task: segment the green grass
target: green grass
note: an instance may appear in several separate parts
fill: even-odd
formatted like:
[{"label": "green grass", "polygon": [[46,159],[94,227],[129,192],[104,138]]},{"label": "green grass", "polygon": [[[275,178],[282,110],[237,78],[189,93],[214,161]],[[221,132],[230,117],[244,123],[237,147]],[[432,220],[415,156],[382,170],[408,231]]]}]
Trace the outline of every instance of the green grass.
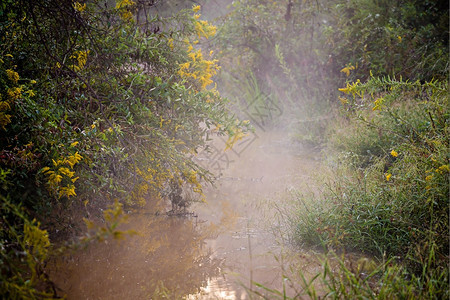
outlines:
[{"label": "green grass", "polygon": [[[445,299],[449,297],[449,200],[449,168],[448,159],[449,139],[447,103],[448,87],[446,83],[414,83],[385,79],[372,78],[365,84],[358,84],[348,92],[348,101],[344,108],[347,127],[334,131],[331,144],[335,151],[331,160],[334,166],[334,173],[327,182],[321,195],[314,197],[297,194],[293,213],[287,217],[290,221],[294,243],[302,247],[318,247],[329,253],[355,253],[374,258],[370,272],[361,272],[358,263],[352,265],[344,256],[331,264],[329,258],[324,261],[322,271],[313,278],[314,282],[303,281],[299,283],[303,288],[302,292],[313,298],[324,296],[335,299]],[[374,102],[383,97],[383,104],[380,110],[374,108]],[[321,285],[321,295],[313,289]]]}]

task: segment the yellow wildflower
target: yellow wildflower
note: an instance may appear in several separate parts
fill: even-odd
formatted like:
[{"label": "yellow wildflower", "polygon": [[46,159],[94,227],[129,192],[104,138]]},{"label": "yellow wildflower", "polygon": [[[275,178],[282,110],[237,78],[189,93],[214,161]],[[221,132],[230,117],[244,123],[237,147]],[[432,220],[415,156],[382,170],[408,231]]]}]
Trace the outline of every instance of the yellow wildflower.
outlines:
[{"label": "yellow wildflower", "polygon": [[402,42],[402,38],[399,34],[397,37],[397,38],[400,44]]},{"label": "yellow wildflower", "polygon": [[77,63],[78,64],[71,65],[72,69],[73,67],[75,71],[79,71],[82,69],[83,69],[87,62],[87,58],[89,53],[90,53],[90,50],[86,50],[88,51],[75,51],[73,55],[71,57],[72,59],[76,59]]},{"label": "yellow wildflower", "polygon": [[32,84],[36,84],[38,82],[35,80],[31,80],[30,83]]},{"label": "yellow wildflower", "polygon": [[397,152],[394,150],[393,149],[390,153],[393,157],[397,157],[398,156],[398,152]]},{"label": "yellow wildflower", "polygon": [[130,10],[135,4],[136,3],[131,0],[118,0],[115,7],[118,10],[120,10],[120,14],[121,18],[125,21],[131,21],[131,20],[133,16],[132,12]]},{"label": "yellow wildflower", "polygon": [[0,111],[6,111],[10,109],[10,104],[6,101],[0,101]]},{"label": "yellow wildflower", "polygon": [[47,172],[49,175],[49,184],[52,186],[57,186],[62,180],[62,176],[53,172],[54,171],[49,171]]},{"label": "yellow wildflower", "polygon": [[23,236],[23,240],[27,248],[27,253],[32,253],[34,257],[35,257],[39,260],[43,260],[47,257],[48,253],[48,248],[50,245],[50,243],[47,230],[40,230],[40,224],[34,218],[32,222],[28,222],[24,224]]},{"label": "yellow wildflower", "polygon": [[198,36],[199,37],[203,36],[207,38],[214,36],[216,32],[216,27],[212,25],[210,25],[207,21],[201,20],[203,21],[196,21],[195,24],[195,29]]},{"label": "yellow wildflower", "polygon": [[248,135],[242,131],[243,130],[239,128],[235,134],[231,135],[228,139],[226,143],[226,147],[224,151],[229,150],[227,149],[232,149],[235,144],[235,143],[244,138],[244,137]]},{"label": "yellow wildflower", "polygon": [[353,70],[355,70],[355,66],[354,66],[350,64],[350,65],[347,66],[340,70],[340,72],[345,73],[347,77],[350,75],[350,71]]},{"label": "yellow wildflower", "polygon": [[121,9],[133,6],[136,3],[131,0],[121,0],[117,1],[115,8],[117,9]]},{"label": "yellow wildflower", "polygon": [[393,174],[388,173],[384,176],[386,176],[386,180],[389,181],[392,175]]},{"label": "yellow wildflower", "polygon": [[[76,195],[74,183],[80,178],[78,177],[74,178],[75,172],[71,170],[75,164],[79,162],[83,157],[76,152],[76,153],[67,157],[68,158],[58,159],[56,162],[53,158],[53,165],[55,169],[51,171],[50,167],[45,167],[40,170],[47,176],[47,182],[48,188],[51,193],[59,198],[66,196],[68,197]],[[72,181],[68,185],[62,184],[68,180],[66,179],[70,179]]]},{"label": "yellow wildflower", "polygon": [[58,170],[58,172],[71,178],[74,176],[75,172],[71,171],[66,167],[60,167]]},{"label": "yellow wildflower", "polygon": [[29,90],[25,92],[30,96],[28,97],[34,97],[35,95],[34,91],[33,90]]},{"label": "yellow wildflower", "polygon": [[8,79],[15,83],[17,83],[19,79],[20,78],[18,73],[10,69],[7,69],[6,71]]},{"label": "yellow wildflower", "polygon": [[70,185],[66,187],[61,187],[59,191],[59,198],[64,197],[62,196],[67,196],[69,198],[71,196],[76,196],[75,190],[75,186],[74,185]]},{"label": "yellow wildflower", "polygon": [[132,19],[133,15],[130,11],[124,11],[126,12],[122,12],[121,15],[122,19],[126,21],[130,21]]},{"label": "yellow wildflower", "polygon": [[201,6],[200,5],[197,5],[193,6],[192,10],[196,13],[197,12],[201,9]]},{"label": "yellow wildflower", "polygon": [[441,166],[437,169],[436,170],[437,173],[442,174],[446,172],[449,172],[450,170],[448,163],[447,165],[443,165]]},{"label": "yellow wildflower", "polygon": [[349,94],[350,92],[350,88],[348,84],[347,87],[343,88],[339,88],[338,90],[345,93],[345,94]]},{"label": "yellow wildflower", "polygon": [[75,2],[73,6],[75,10],[79,12],[83,12],[86,8],[86,3],[82,4],[78,3],[80,2]]},{"label": "yellow wildflower", "polygon": [[377,98],[374,102],[374,107],[372,109],[373,111],[377,110],[381,110],[383,102],[384,102],[384,98],[380,97],[381,98]]},{"label": "yellow wildflower", "polygon": [[174,41],[171,37],[169,40],[168,38],[168,42],[167,42],[170,49],[173,50],[174,48],[173,40]]},{"label": "yellow wildflower", "polygon": [[428,181],[432,180],[433,176],[434,175],[429,175],[427,176],[426,176],[425,180]]},{"label": "yellow wildflower", "polygon": [[7,90],[7,93],[11,101],[13,101],[19,99],[22,95],[22,87],[15,87]]},{"label": "yellow wildflower", "polygon": [[348,99],[340,96],[338,96],[338,98],[340,101],[342,105],[348,104],[349,103]]},{"label": "yellow wildflower", "polygon": [[81,161],[83,157],[77,152],[74,154],[69,156],[65,161],[71,168],[80,161]]},{"label": "yellow wildflower", "polygon": [[90,52],[90,50],[86,50],[88,51],[78,51],[77,56],[78,54],[77,59],[79,68],[82,69],[85,65],[87,61],[87,57]]},{"label": "yellow wildflower", "polygon": [[189,69],[190,65],[190,62],[187,62],[179,65],[180,67],[180,69]]},{"label": "yellow wildflower", "polygon": [[70,147],[74,147],[80,142],[76,141],[72,143],[71,142]]}]

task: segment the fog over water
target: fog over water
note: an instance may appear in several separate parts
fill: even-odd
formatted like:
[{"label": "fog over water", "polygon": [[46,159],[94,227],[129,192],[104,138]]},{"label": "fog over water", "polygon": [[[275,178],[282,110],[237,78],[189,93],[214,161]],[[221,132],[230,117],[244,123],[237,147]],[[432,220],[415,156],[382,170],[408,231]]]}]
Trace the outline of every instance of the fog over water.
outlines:
[{"label": "fog over water", "polygon": [[[292,198],[291,192],[294,187],[303,187],[306,193],[316,190],[314,178],[322,166],[310,150],[290,142],[287,132],[280,130],[254,133],[251,144],[238,155],[230,150],[225,152],[229,160],[228,168],[223,168],[215,188],[208,188],[206,192],[206,203],[199,203],[188,209],[195,212],[196,217],[186,217],[158,215],[159,207],[148,207],[143,211],[131,215],[127,228],[133,228],[139,232],[138,236],[129,237],[122,241],[110,241],[90,247],[57,267],[63,270],[57,280],[57,285],[67,292],[70,299],[143,299],[157,295],[154,289],[167,290],[171,297],[179,298],[188,295],[188,299],[248,299],[245,288],[251,288],[251,280],[272,288],[281,288],[283,269],[288,269],[287,262],[291,259],[284,256],[287,252],[279,233],[284,225],[279,218],[277,207],[282,210],[285,202]],[[311,272],[320,265],[316,261],[306,259],[303,263]],[[217,138],[213,143],[223,150],[223,142]],[[198,156],[199,161],[205,163],[212,158]]]},{"label": "fog over water", "polygon": [[[317,193],[317,177],[324,169],[317,149],[295,141],[293,128],[298,127],[298,120],[292,118],[293,112],[268,95],[258,95],[264,97],[263,102],[246,99],[244,107],[237,105],[243,99],[234,99],[236,114],[242,119],[249,119],[255,131],[250,132],[231,149],[227,149],[226,138],[213,135],[208,151],[202,151],[193,159],[216,176],[215,186],[205,188],[205,203],[196,203],[188,208],[188,215],[170,216],[165,213],[168,209],[163,203],[157,205],[149,204],[140,211],[130,213],[129,223],[122,228],[136,230],[138,235],[130,236],[119,242],[110,240],[90,246],[86,249],[54,263],[50,268],[54,270],[57,286],[68,295],[68,299],[157,299],[165,297],[172,299],[249,299],[249,290],[260,290],[255,283],[274,289],[283,289],[283,274],[288,274],[290,261],[294,260],[301,265],[305,274],[316,271],[320,265],[317,260],[305,254],[291,253],[286,236],[287,224],[282,211],[288,209],[295,189],[305,193]],[[208,0],[202,9],[202,14],[216,18],[225,13],[226,4]],[[191,3],[183,3],[172,8],[176,9],[191,7]],[[165,11],[157,5],[155,9],[158,13]],[[221,94],[228,95],[225,89]]]}]

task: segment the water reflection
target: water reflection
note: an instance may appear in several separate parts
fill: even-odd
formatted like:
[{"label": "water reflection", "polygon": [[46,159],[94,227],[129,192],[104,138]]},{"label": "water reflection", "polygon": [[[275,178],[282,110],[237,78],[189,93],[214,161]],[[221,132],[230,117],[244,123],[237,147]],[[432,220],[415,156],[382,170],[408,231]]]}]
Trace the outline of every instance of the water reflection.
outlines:
[{"label": "water reflection", "polygon": [[[118,244],[113,241],[93,245],[86,250],[78,253],[71,259],[57,262],[53,274],[59,287],[72,299],[181,299],[249,299],[245,287],[256,288],[251,282],[255,281],[269,288],[283,290],[282,276],[289,264],[281,254],[282,250],[275,238],[274,230],[284,231],[274,214],[274,207],[280,207],[289,197],[289,188],[294,187],[314,188],[312,177],[319,168],[318,162],[311,157],[309,152],[299,153],[285,141],[285,134],[281,132],[262,135],[245,151],[241,153],[239,163],[231,164],[218,180],[216,189],[205,190],[208,202],[192,206],[199,218],[187,218],[155,214],[157,209],[146,208],[146,212],[130,215],[130,222],[125,229],[138,230],[142,235],[130,237]],[[310,261],[309,257],[301,260]]]},{"label": "water reflection", "polygon": [[208,280],[206,287],[201,287],[199,293],[189,295],[185,298],[188,300],[207,299],[222,299],[227,300],[246,299],[246,294],[242,294],[239,290],[235,290],[231,283],[227,281],[224,277],[216,277]]},{"label": "water reflection", "polygon": [[145,299],[166,297],[170,299],[178,299],[185,295],[200,293],[200,287],[207,287],[210,283],[209,279],[218,276],[222,260],[212,257],[210,249],[206,248],[205,240],[215,231],[205,224],[199,224],[195,218],[185,218],[161,216],[154,216],[147,213],[142,213],[131,217],[132,221],[127,226],[138,231],[141,235],[130,237],[120,242],[108,240],[102,243],[93,245],[71,257],[55,263],[56,284],[68,295],[69,299]]}]

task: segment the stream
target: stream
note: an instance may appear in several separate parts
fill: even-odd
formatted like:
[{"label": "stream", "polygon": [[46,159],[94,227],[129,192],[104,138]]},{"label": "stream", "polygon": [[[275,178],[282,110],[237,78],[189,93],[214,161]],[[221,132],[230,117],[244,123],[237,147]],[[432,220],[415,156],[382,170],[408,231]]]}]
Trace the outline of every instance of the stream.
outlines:
[{"label": "stream", "polygon": [[[315,176],[322,167],[312,150],[290,142],[287,133],[279,131],[253,133],[237,143],[233,149],[225,151],[225,141],[217,137],[210,152],[200,153],[195,159],[206,168],[219,175],[214,186],[205,189],[206,203],[196,203],[188,209],[194,213],[188,217],[169,216],[159,213],[157,208],[147,207],[141,211],[131,214],[126,228],[135,229],[140,234],[118,241],[110,240],[92,245],[58,264],[55,284],[71,299],[160,299],[165,297],[169,299],[249,299],[249,289],[257,289],[253,281],[270,288],[282,289],[283,270],[288,267],[284,257],[283,224],[278,208],[283,207],[294,188],[314,191],[315,187]],[[317,267],[313,262],[305,263],[312,269]]]}]

